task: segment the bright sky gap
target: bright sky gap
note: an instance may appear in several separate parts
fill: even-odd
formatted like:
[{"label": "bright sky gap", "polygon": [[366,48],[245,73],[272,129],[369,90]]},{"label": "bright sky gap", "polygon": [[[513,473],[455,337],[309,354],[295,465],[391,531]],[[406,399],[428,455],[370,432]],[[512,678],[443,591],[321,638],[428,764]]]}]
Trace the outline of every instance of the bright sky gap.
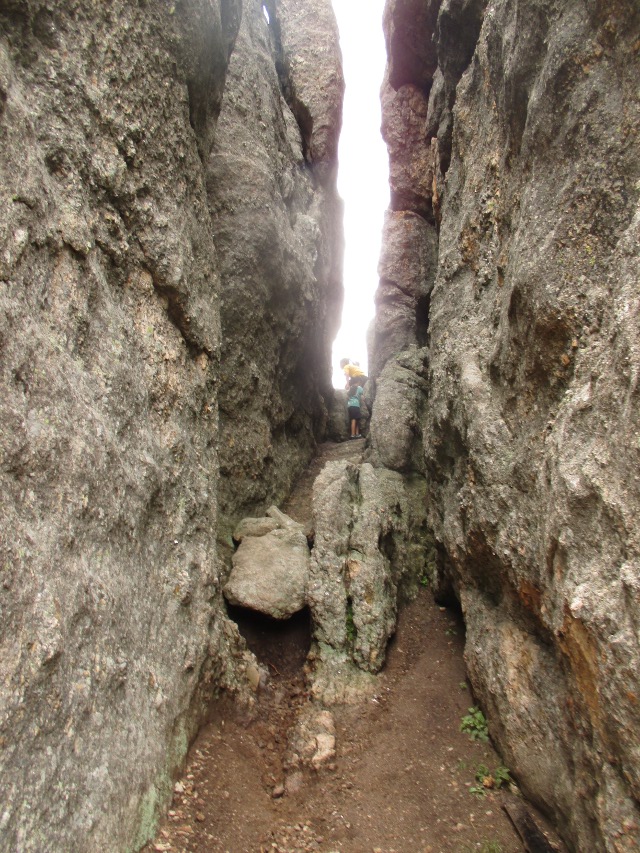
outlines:
[{"label": "bright sky gap", "polygon": [[387,151],[381,137],[380,87],[383,79],[386,57],[382,28],[383,0],[332,0],[339,27],[346,87],[342,130],[339,148],[338,189],[345,203],[344,305],[341,326],[333,346],[333,383],[335,387],[344,387],[344,381],[339,366],[339,358],[346,357],[359,361],[364,370],[368,371],[366,341],[367,328],[374,317],[374,294],[378,283],[377,266],[379,257],[384,214],[389,202]]}]

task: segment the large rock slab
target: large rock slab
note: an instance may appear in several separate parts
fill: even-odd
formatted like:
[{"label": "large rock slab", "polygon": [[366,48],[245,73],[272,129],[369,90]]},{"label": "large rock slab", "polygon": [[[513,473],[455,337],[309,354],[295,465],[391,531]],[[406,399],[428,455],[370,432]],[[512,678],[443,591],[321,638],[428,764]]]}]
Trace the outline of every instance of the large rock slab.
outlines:
[{"label": "large rock slab", "polygon": [[[238,632],[225,616],[217,536],[231,548],[231,531],[244,503],[263,511],[270,491],[283,492],[309,456],[326,417],[321,388],[330,386],[329,349],[340,299],[339,206],[332,183],[330,138],[305,153],[298,120],[282,95],[288,84],[277,76],[286,46],[266,24],[261,3],[237,0],[23,2],[0,3],[0,491],[2,591],[0,626],[0,847],[20,851],[138,849],[153,835],[155,818],[171,796],[172,778],[212,696],[224,688],[244,697],[249,666]],[[334,75],[339,93],[339,53],[329,28],[321,51],[307,38],[305,60],[317,78]],[[316,117],[339,115],[339,99],[325,104],[328,87],[313,95],[313,78],[307,78],[297,99]],[[218,525],[218,471],[221,458],[225,476],[223,530]],[[228,156],[228,170],[208,170],[212,152]],[[258,33],[235,42],[241,19]],[[216,137],[216,121],[222,109],[225,129]],[[225,89],[231,52],[233,85]],[[324,165],[312,174],[316,149]],[[222,403],[222,437],[218,430],[219,392]],[[236,108],[240,117],[234,126],[227,116]]]},{"label": "large rock slab", "polygon": [[224,616],[218,581],[216,539],[218,299],[219,285],[202,162],[210,146],[240,12],[240,2],[201,0],[171,8],[162,0],[141,3],[80,1],[69,3],[4,3],[0,9],[0,408],[0,560],[2,579],[0,630],[0,847],[24,851],[137,849],[152,835],[157,811],[171,797],[172,775],[183,759],[208,698],[223,687],[240,690],[236,659],[241,641]]},{"label": "large rock slab", "polygon": [[269,529],[269,523],[265,524],[260,535],[250,535],[245,532],[247,528],[257,530],[260,526],[243,524],[242,540],[232,559],[232,570],[222,592],[231,604],[248,608],[277,619],[286,619],[305,607],[309,570],[309,548],[303,527],[272,507],[271,512],[277,517],[267,519],[277,523],[276,529]]},{"label": "large rock slab", "polygon": [[388,360],[411,347],[423,348],[426,344],[429,318],[430,295],[435,281],[437,266],[437,235],[435,227],[413,212],[386,211],[383,233],[383,246],[378,267],[380,281],[375,295],[376,313],[373,325],[373,334],[371,358],[371,375],[378,378]]},{"label": "large rock slab", "polygon": [[424,473],[426,467],[422,432],[427,401],[428,385],[426,375],[427,349],[416,347],[390,359],[376,380],[376,395],[370,427],[370,450],[368,454],[369,461],[395,471]]}]

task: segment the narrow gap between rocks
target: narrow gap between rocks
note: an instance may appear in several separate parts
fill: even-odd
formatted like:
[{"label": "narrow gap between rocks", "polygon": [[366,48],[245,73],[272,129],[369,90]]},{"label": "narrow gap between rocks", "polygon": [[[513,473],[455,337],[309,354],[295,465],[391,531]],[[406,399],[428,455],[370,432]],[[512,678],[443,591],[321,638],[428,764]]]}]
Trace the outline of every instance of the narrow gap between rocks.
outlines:
[{"label": "narrow gap between rocks", "polygon": [[[461,722],[475,706],[463,658],[466,628],[458,601],[446,607],[435,603],[431,591],[419,585],[416,597],[400,606],[397,629],[389,643],[384,668],[357,702],[323,707],[315,697],[310,674],[317,663],[311,613],[307,607],[287,619],[277,620],[243,607],[228,605],[228,611],[261,669],[253,707],[240,709],[224,697],[212,706],[208,723],[200,732],[189,753],[183,776],[175,783],[172,806],[156,838],[145,850],[174,853],[339,853],[521,853],[525,850],[504,808],[524,808],[514,779],[510,791],[493,783],[504,763],[489,741],[461,730]],[[360,464],[364,449],[347,442],[323,445],[282,509],[300,525],[311,522],[313,481],[328,462],[340,460]]]}]

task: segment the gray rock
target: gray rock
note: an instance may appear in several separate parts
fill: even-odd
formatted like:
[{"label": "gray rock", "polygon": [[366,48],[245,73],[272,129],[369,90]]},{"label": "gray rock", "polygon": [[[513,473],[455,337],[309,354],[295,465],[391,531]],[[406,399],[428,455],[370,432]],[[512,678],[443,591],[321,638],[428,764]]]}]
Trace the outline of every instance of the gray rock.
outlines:
[{"label": "gray rock", "polygon": [[0,43],[0,376],[0,514],[3,520],[0,707],[1,847],[25,851],[133,849],[151,837],[158,810],[171,796],[172,777],[213,693],[225,687],[249,699],[234,657],[242,645],[225,618],[218,583],[215,518],[217,353],[219,348],[218,279],[202,165],[219,110],[228,58],[237,31],[239,3],[196,0],[169,13],[167,3],[82,2],[67,4],[3,4]]},{"label": "gray rock", "polygon": [[424,347],[427,342],[430,299],[437,268],[437,236],[435,228],[418,215],[411,212],[390,212],[386,213],[383,234],[383,247],[379,264],[380,282],[375,296],[376,314],[374,322],[371,361],[371,375],[377,378],[390,358],[413,346]]},{"label": "gray rock", "polygon": [[[428,559],[428,543],[420,531],[424,531],[424,483],[405,480],[399,473],[365,464],[357,466],[347,462],[333,462],[326,465],[314,484],[313,507],[316,534],[311,563],[308,597],[314,623],[314,636],[320,647],[329,647],[340,654],[334,660],[347,679],[354,664],[362,670],[376,673],[383,665],[388,641],[395,630],[398,600],[414,591]],[[409,529],[414,537],[410,543]]]},{"label": "gray rock", "polygon": [[324,437],[328,403],[331,398],[330,343],[337,329],[342,297],[341,265],[342,211],[335,187],[338,132],[341,122],[343,84],[336,26],[329,0],[268,3],[270,23],[265,20],[262,1],[245,0],[241,28],[231,61],[213,149],[206,163],[208,196],[222,284],[221,323],[222,327],[219,454],[222,477],[219,492],[220,538],[230,543],[232,529],[240,518],[263,513],[270,503],[281,503],[314,452],[317,440]]},{"label": "gray rock", "polygon": [[341,389],[334,389],[332,399],[332,403],[329,409],[329,416],[327,426],[327,439],[334,441],[344,441],[348,439],[350,434],[347,405],[348,391]]},{"label": "gray rock", "polygon": [[276,519],[270,518],[246,518],[241,520],[233,533],[233,539],[239,543],[246,537],[260,537],[278,528],[279,523]]},{"label": "gray rock", "polygon": [[[297,767],[302,765],[318,770],[335,758],[336,752],[336,730],[333,716],[330,711],[314,704],[308,704],[298,715],[295,725],[290,734],[285,759],[288,764]],[[291,761],[292,756],[296,757]]]},{"label": "gray rock", "polygon": [[389,179],[392,211],[413,211],[428,220],[433,220],[434,163],[430,155],[430,141],[427,130],[428,99],[424,89],[412,84],[407,84],[396,90],[386,78],[382,88],[382,133],[389,152]]},{"label": "gray rock", "polygon": [[232,559],[232,570],[223,589],[225,597],[231,604],[246,607],[277,619],[286,619],[303,608],[306,602],[306,594],[309,572],[309,548],[302,526],[272,508],[280,517],[277,521],[278,527],[257,536],[245,535]]},{"label": "gray rock", "polygon": [[424,448],[422,438],[423,421],[426,404],[428,386],[425,376],[426,350],[412,349],[388,361],[376,383],[376,396],[370,428],[370,461],[395,471],[425,473]]},{"label": "gray rock", "polygon": [[[397,83],[384,94],[386,132],[397,183],[396,204],[411,212],[425,202],[424,218],[439,222],[438,268],[430,300],[422,389],[416,383],[401,418],[423,443],[428,490],[429,520],[437,540],[439,590],[454,589],[463,607],[467,629],[466,658],[475,692],[488,715],[491,733],[526,794],[552,815],[573,849],[622,852],[640,847],[640,757],[632,734],[640,729],[637,572],[638,542],[637,436],[640,425],[635,379],[640,363],[637,324],[639,158],[634,140],[640,123],[637,64],[629,61],[639,36],[637,11],[628,6],[585,14],[580,2],[488,5],[474,0],[443,0],[436,24],[423,18],[424,62],[408,61],[401,81],[396,77],[403,57],[391,58],[388,74]],[[414,454],[407,434],[390,456],[386,421],[403,395],[398,352],[391,359],[381,350],[371,433],[373,461],[401,469]],[[385,14],[386,33],[407,33],[407,0],[389,0]],[[427,119],[411,91],[432,60],[435,46],[439,68],[432,73]],[[411,320],[404,305],[382,325],[409,329]],[[403,124],[412,140],[424,125],[426,134],[408,151],[401,145]],[[412,244],[393,263],[413,265],[417,248]],[[430,200],[425,175],[433,174],[435,191]],[[411,341],[405,354],[415,357]]]},{"label": "gray rock", "polygon": [[[237,629],[225,618],[217,537],[228,544],[244,504],[264,510],[274,494],[284,493],[323,432],[330,379],[329,352],[340,304],[339,209],[330,163],[340,110],[339,54],[333,30],[282,37],[266,29],[261,2],[194,0],[188,4],[80,1],[58,4],[11,2],[0,9],[0,375],[0,514],[3,518],[0,709],[1,847],[25,851],[139,849],[153,835],[158,814],[171,796],[172,779],[212,697],[223,690],[250,704],[252,670]],[[299,72],[276,73],[289,40],[312,73],[297,84],[298,102],[317,122],[306,153],[297,119],[281,94]],[[222,524],[218,524],[218,468],[223,465]],[[327,19],[331,5],[308,1],[305,15],[320,8]],[[242,12],[243,36],[235,43]]]}]

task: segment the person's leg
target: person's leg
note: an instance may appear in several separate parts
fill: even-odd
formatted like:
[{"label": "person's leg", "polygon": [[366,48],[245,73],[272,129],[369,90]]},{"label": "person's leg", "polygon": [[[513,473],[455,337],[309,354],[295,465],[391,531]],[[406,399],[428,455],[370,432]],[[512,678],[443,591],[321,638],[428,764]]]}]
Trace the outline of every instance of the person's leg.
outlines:
[{"label": "person's leg", "polygon": [[350,424],[350,436],[351,438],[355,437],[356,433],[356,419],[358,415],[359,411],[357,407],[353,406],[348,406],[348,413]]}]

